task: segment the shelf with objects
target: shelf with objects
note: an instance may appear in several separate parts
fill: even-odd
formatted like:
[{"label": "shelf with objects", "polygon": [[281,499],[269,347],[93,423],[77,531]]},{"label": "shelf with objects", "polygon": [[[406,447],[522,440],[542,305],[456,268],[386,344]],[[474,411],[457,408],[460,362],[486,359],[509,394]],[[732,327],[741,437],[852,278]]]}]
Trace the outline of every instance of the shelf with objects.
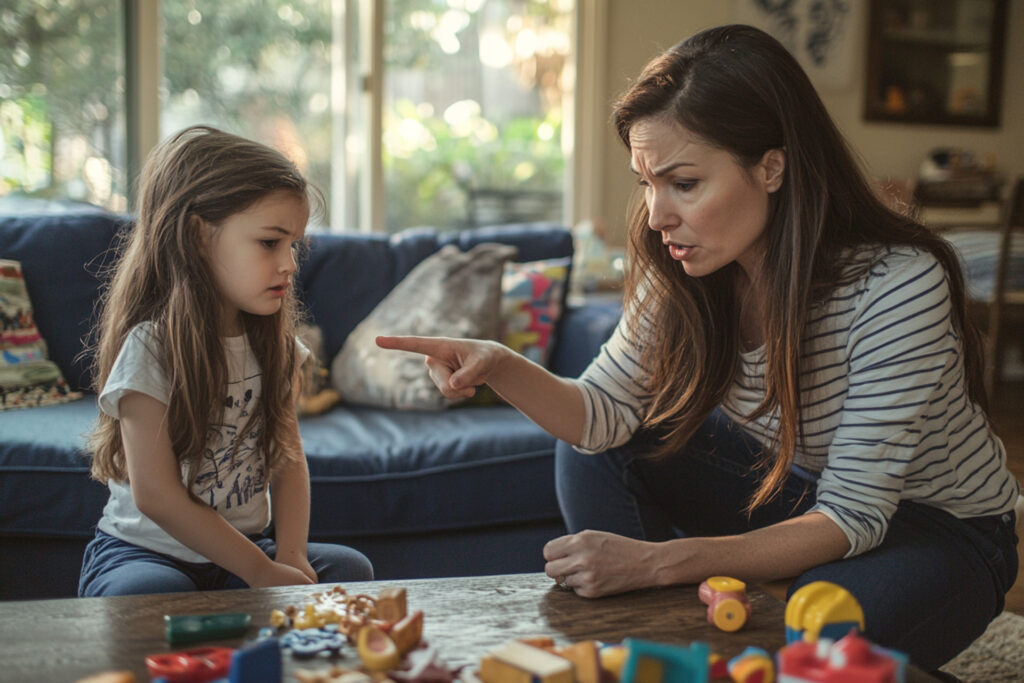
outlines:
[{"label": "shelf with objects", "polygon": [[866,93],[864,120],[988,127],[999,127],[1000,120],[1006,28],[1007,0],[871,0]]}]

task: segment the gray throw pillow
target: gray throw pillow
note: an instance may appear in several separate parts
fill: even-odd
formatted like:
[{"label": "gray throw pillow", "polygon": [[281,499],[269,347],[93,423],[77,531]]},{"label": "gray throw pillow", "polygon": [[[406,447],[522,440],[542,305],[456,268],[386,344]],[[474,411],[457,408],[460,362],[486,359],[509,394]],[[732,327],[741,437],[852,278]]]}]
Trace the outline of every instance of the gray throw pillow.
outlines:
[{"label": "gray throw pillow", "polygon": [[407,409],[440,409],[456,403],[443,397],[430,379],[422,355],[378,348],[375,342],[377,335],[407,335],[460,337],[495,340],[499,332],[502,276],[504,263],[516,255],[516,247],[494,243],[482,243],[465,253],[450,245],[426,258],[405,277],[349,335],[331,366],[332,383],[346,402],[379,407]]}]

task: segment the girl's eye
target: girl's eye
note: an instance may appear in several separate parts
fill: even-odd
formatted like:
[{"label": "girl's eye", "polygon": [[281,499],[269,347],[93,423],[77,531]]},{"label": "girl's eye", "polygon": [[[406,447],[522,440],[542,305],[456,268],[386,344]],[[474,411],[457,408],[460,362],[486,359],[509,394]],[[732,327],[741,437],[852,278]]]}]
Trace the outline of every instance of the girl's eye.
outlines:
[{"label": "girl's eye", "polygon": [[644,187],[648,187],[649,183],[645,180],[643,178],[639,178],[637,182],[638,182],[638,185]]},{"label": "girl's eye", "polygon": [[268,249],[272,249],[278,244],[279,240],[273,239],[267,239],[263,240],[260,240],[261,245]]},{"label": "girl's eye", "polygon": [[696,181],[690,180],[678,180],[674,182],[674,186],[678,189],[682,191],[689,191],[696,185]]}]

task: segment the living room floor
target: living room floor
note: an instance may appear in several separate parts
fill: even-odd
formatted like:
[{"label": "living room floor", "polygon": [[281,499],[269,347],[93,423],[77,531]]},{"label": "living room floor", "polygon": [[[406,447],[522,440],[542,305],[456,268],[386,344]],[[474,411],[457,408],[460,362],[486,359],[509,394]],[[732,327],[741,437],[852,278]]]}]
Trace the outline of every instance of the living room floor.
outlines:
[{"label": "living room floor", "polygon": [[[1024,418],[1024,381],[1002,382],[997,391],[997,397],[990,410],[996,432],[1003,441],[1007,451],[1009,467],[1019,481],[1024,482]],[[1017,581],[1007,596],[1006,610],[1024,616],[1024,575],[1024,544],[1018,544],[1018,556],[1022,569]]]}]

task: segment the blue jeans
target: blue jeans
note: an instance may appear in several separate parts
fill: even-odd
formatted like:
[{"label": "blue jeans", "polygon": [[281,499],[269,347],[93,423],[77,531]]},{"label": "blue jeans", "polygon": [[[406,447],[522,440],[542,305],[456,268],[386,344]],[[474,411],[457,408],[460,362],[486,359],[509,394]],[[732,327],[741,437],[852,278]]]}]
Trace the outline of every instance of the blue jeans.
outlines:
[{"label": "blue jeans", "polygon": [[[242,579],[213,563],[190,563],[137,546],[97,530],[94,538],[88,545],[84,555],[79,587],[79,597],[92,597],[248,588]],[[320,583],[334,583],[373,580],[373,566],[362,553],[346,546],[320,543],[308,543],[307,555]],[[273,538],[261,535],[249,537],[270,557],[274,558],[276,547]]]},{"label": "blue jeans", "polygon": [[[812,568],[795,579],[788,594],[808,583],[824,579],[842,586],[852,593],[864,609],[866,636],[877,643],[906,653],[916,665],[927,670],[936,669],[968,646],[1000,612],[1018,571],[1013,513],[962,520],[938,509],[905,500],[898,507],[881,545],[863,554]],[[583,455],[561,442],[556,452],[556,485],[561,509],[570,533],[592,528],[650,541],[662,541],[680,537],[738,534],[802,514],[815,503],[815,479],[797,470],[788,478],[780,495],[748,516],[742,509],[758,484],[761,470],[754,469],[761,446],[720,411],[715,411],[679,455],[656,461],[643,457],[655,445],[651,437],[640,434],[624,446],[596,455]]]}]

